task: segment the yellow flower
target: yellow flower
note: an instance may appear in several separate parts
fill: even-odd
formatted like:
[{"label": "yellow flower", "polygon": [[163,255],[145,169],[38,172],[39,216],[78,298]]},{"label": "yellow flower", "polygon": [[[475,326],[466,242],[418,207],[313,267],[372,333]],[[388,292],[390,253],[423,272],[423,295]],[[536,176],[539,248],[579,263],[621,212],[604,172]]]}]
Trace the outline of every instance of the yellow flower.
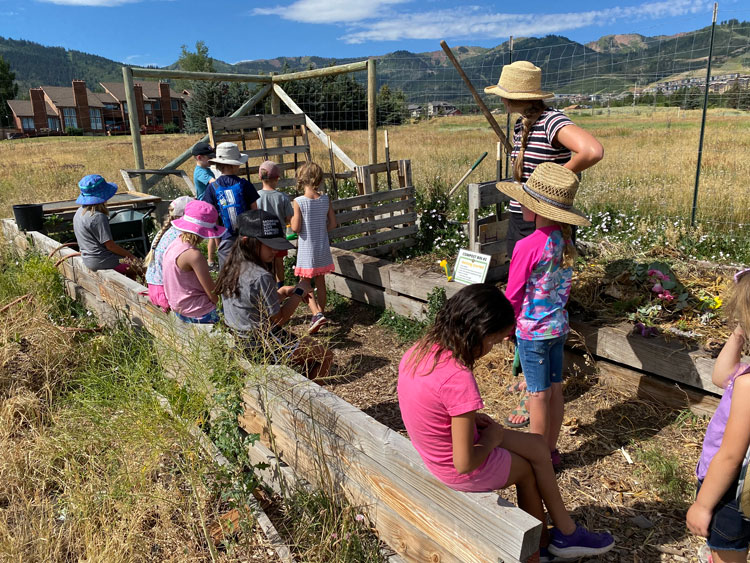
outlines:
[{"label": "yellow flower", "polygon": [[721,307],[723,303],[722,299],[718,297],[714,297],[713,300],[714,303],[712,307],[713,309],[717,309]]}]

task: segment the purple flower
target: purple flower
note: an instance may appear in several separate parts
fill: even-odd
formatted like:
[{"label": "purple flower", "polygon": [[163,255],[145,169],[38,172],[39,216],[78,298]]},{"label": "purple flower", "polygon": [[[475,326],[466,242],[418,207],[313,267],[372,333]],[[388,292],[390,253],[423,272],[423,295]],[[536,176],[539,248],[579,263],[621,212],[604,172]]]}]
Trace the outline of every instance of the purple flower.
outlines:
[{"label": "purple flower", "polygon": [[356,521],[361,522],[365,520],[365,516],[362,514],[357,514],[355,517],[355,519]]}]

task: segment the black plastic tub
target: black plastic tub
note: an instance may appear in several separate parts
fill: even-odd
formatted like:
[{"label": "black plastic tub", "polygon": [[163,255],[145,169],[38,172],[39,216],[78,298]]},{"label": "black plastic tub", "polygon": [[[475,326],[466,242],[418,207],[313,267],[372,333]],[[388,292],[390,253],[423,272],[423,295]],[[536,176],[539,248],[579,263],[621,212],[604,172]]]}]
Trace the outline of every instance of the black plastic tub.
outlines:
[{"label": "black plastic tub", "polygon": [[14,217],[18,227],[24,231],[36,231],[43,232],[44,228],[44,213],[42,204],[19,204],[13,206]]}]

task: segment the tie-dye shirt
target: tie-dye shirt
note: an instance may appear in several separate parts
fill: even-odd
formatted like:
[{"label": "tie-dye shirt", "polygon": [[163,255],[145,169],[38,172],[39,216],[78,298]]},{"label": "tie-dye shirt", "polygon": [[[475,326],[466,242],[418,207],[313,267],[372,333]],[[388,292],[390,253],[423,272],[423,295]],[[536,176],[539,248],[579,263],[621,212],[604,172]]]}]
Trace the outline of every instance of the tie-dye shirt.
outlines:
[{"label": "tie-dye shirt", "polygon": [[564,243],[560,226],[550,226],[537,229],[534,233],[522,239],[516,244],[511,261],[506,295],[513,307],[517,320],[516,337],[525,340],[541,340],[559,337],[569,332],[568,315],[565,307],[570,293],[572,269],[562,267]]}]

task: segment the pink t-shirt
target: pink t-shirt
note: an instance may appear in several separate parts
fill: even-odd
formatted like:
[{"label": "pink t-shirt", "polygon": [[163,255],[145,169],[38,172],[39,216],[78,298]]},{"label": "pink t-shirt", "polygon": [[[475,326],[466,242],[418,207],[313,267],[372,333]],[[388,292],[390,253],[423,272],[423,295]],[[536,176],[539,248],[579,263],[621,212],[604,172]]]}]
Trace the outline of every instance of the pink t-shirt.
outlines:
[{"label": "pink t-shirt", "polygon": [[[482,471],[487,461],[471,473],[462,475],[457,472],[453,464],[453,452],[451,428],[451,417],[461,415],[484,407],[474,376],[470,370],[452,358],[451,351],[443,351],[435,368],[431,371],[438,346],[434,346],[431,351],[420,361],[415,370],[411,357],[415,347],[410,348],[403,357],[399,365],[398,396],[402,418],[412,443],[431,473],[448,485],[457,485],[471,481]],[[475,426],[474,433],[474,442],[478,441],[479,434]]]},{"label": "pink t-shirt", "polygon": [[184,271],[180,269],[176,262],[179,256],[187,250],[196,248],[178,238],[171,243],[164,255],[162,266],[163,274],[164,291],[170,307],[175,311],[187,317],[199,318],[215,310],[216,306],[209,298],[194,271]]}]

